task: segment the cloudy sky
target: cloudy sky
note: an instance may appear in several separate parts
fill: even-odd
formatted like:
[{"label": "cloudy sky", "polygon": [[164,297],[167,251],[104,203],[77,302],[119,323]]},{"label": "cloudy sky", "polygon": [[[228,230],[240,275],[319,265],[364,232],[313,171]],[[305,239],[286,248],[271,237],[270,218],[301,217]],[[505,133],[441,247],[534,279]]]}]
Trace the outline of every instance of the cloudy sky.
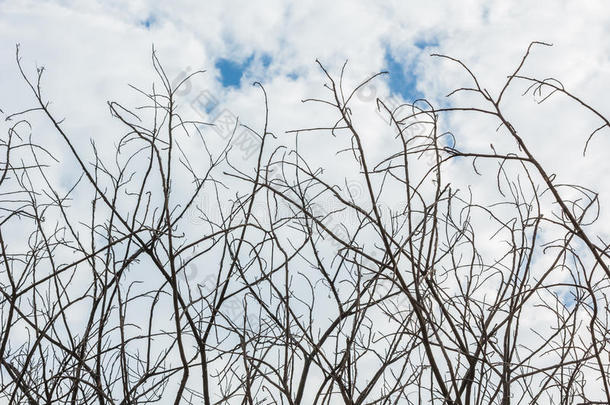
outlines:
[{"label": "cloudy sky", "polygon": [[[54,113],[66,120],[64,125],[84,154],[90,151],[89,140],[94,139],[102,151],[112,149],[123,133],[108,111],[108,99],[135,106],[140,100],[129,84],[148,89],[155,78],[150,58],[153,45],[168,77],[175,83],[193,71],[206,70],[178,94],[181,103],[196,118],[215,124],[228,115],[259,129],[262,124],[261,90],[251,85],[255,80],[263,84],[269,97],[270,129],[280,141],[294,146],[294,138],[285,131],[328,124],[333,116],[300,101],[323,94],[324,77],[316,59],[336,76],[347,59],[346,82],[353,85],[380,71],[389,72],[358,95],[358,110],[363,118],[360,123],[371,155],[388,153],[388,147],[373,100],[378,96],[395,104],[425,98],[437,106],[480,105],[480,100],[467,95],[444,97],[455,88],[472,85],[467,74],[455,64],[429,55],[437,53],[461,59],[478,77],[482,87],[497,96],[507,76],[513,72],[531,41],[545,41],[553,47],[535,47],[523,73],[542,79],[559,78],[566,89],[610,117],[610,5],[605,1],[425,1],[421,2],[399,1],[200,1],[23,1],[0,0],[0,108],[6,115],[32,106],[32,96],[21,78],[14,57],[18,43],[24,69],[32,75],[37,67],[45,66],[43,89]],[[522,96],[527,84],[514,84],[502,104],[538,160],[563,183],[579,183],[600,193],[602,212],[595,233],[607,240],[610,217],[610,170],[610,128],[601,129],[591,141],[585,159],[582,152],[588,135],[602,122],[576,102],[557,96],[540,105],[532,94]],[[445,118],[442,125],[454,133],[461,148],[489,153],[491,142],[499,152],[515,146],[496,132],[497,124],[456,113]],[[304,149],[321,166],[333,164],[325,148],[328,138],[304,137]],[[234,151],[244,168],[254,163],[253,155],[246,143]],[[470,182],[474,176],[468,164],[456,162],[457,181]],[[60,161],[67,152],[57,138],[43,140]],[[67,186],[75,175],[67,165],[53,168]],[[56,135],[39,130],[38,140]],[[222,130],[214,135],[224,139]]]},{"label": "cloudy sky", "polygon": [[[606,93],[610,86],[610,8],[605,1],[514,1],[413,2],[315,1],[292,2],[192,1],[159,2],[149,1],[5,1],[0,1],[0,107],[6,114],[31,107],[32,97],[19,75],[15,61],[15,45],[19,42],[24,68],[32,74],[37,66],[45,66],[44,91],[58,117],[67,118],[65,124],[83,150],[89,149],[89,137],[111,146],[121,135],[109,114],[106,102],[111,99],[136,106],[137,94],[127,84],[148,89],[155,78],[150,59],[153,45],[169,78],[176,82],[190,72],[201,69],[207,70],[181,92],[181,102],[203,121],[212,122],[231,115],[254,127],[261,125],[261,93],[250,85],[259,80],[267,90],[271,115],[270,130],[279,135],[288,130],[325,124],[321,110],[301,104],[302,99],[322,95],[324,78],[316,59],[335,75],[347,59],[346,81],[353,86],[375,72],[389,71],[360,96],[364,128],[371,152],[388,145],[378,133],[375,96],[396,104],[424,97],[436,105],[476,105],[479,101],[466,96],[444,97],[453,89],[471,84],[465,72],[452,63],[429,56],[435,52],[461,59],[479,78],[482,86],[495,96],[531,41],[545,41],[554,46],[535,48],[523,72],[542,79],[552,77],[562,80],[564,87],[605,114],[610,114]],[[576,182],[596,189],[604,202],[610,200],[610,163],[604,152],[610,146],[608,129],[599,132],[590,145],[586,159],[581,156],[587,136],[601,122],[572,101],[557,97],[539,107],[531,95],[521,96],[527,85],[518,83],[502,103],[535,153],[550,173],[558,173],[566,183]],[[444,123],[458,137],[461,148],[489,152],[489,142],[501,149],[502,139],[493,138],[494,126],[467,115],[446,116]],[[240,151],[245,162],[254,158],[247,145],[241,145]],[[304,142],[316,146],[319,138],[307,138]],[[59,147],[55,152],[61,157],[66,151]]]},{"label": "cloudy sky", "polygon": [[[604,110],[610,64],[609,6],[603,1],[571,2],[566,1],[514,2],[495,1],[423,2],[386,1],[382,2],[294,2],[269,1],[264,3],[232,1],[171,2],[135,1],[0,1],[0,109],[11,111],[27,104],[29,95],[19,77],[14,59],[16,43],[20,43],[25,67],[45,66],[46,71],[45,91],[62,115],[70,117],[69,124],[96,127],[107,119],[106,100],[123,100],[131,94],[127,83],[146,87],[153,79],[150,58],[153,44],[169,76],[178,78],[183,72],[206,69],[196,84],[213,95],[209,119],[229,104],[236,115],[245,116],[258,106],[252,98],[260,95],[249,87],[252,81],[259,80],[267,87],[277,132],[309,121],[306,109],[291,110],[302,99],[316,94],[323,80],[316,58],[336,74],[344,60],[349,60],[348,74],[356,80],[384,69],[391,74],[377,84],[377,96],[395,96],[407,101],[423,96],[439,104],[447,92],[467,81],[467,77],[452,65],[429,56],[432,52],[447,54],[461,59],[480,77],[484,87],[494,94],[518,62],[530,41],[537,40],[554,44],[553,48],[537,50],[529,62],[527,72],[542,77],[558,77],[574,94]],[[564,141],[558,133],[554,141]],[[89,128],[93,134],[100,128]]]}]

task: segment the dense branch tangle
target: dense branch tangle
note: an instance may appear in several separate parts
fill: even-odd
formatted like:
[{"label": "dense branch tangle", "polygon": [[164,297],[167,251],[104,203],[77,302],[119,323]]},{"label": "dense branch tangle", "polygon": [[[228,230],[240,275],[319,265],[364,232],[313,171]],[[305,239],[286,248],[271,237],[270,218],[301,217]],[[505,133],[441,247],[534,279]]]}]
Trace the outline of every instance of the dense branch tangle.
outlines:
[{"label": "dense branch tangle", "polygon": [[[599,208],[596,193],[581,187],[561,185],[545,171],[501,109],[508,87],[533,84],[529,91],[563,93],[607,123],[607,119],[554,81],[540,81],[520,74],[529,50],[496,98],[483,88],[469,69],[474,86],[457,90],[477,93],[488,106],[435,108],[423,100],[393,108],[379,98],[376,105],[392,132],[383,156],[367,147],[367,135],[353,111],[354,96],[378,74],[349,89],[344,84],[345,65],[336,76],[320,65],[328,97],[305,100],[328,108],[337,118],[330,124],[295,130],[277,137],[270,133],[267,96],[261,85],[261,130],[246,127],[261,141],[255,164],[231,162],[231,137],[221,145],[211,137],[208,124],[184,118],[178,91],[191,77],[172,85],[153,51],[152,62],[158,76],[150,91],[138,90],[145,101],[137,110],[111,101],[108,110],[126,129],[115,149],[91,143],[90,155],[51,109],[42,91],[42,68],[32,77],[16,60],[37,104],[34,108],[7,116],[8,128],[2,139],[2,209],[0,223],[1,271],[0,398],[11,403],[132,404],[139,403],[340,404],[447,404],[570,403],[593,400],[608,401],[608,247],[587,231]],[[461,113],[491,115],[514,141],[515,151],[504,154],[459,150],[459,138],[441,130],[443,115]],[[338,155],[345,174],[331,175],[308,163],[306,143],[314,137],[330,137],[345,145]],[[457,187],[447,168],[457,159],[471,161],[475,172],[496,185],[492,202]],[[59,183],[53,150],[59,141],[69,155],[65,164],[78,174],[68,187]],[[29,122],[42,116],[55,139],[36,137],[38,126]]]}]

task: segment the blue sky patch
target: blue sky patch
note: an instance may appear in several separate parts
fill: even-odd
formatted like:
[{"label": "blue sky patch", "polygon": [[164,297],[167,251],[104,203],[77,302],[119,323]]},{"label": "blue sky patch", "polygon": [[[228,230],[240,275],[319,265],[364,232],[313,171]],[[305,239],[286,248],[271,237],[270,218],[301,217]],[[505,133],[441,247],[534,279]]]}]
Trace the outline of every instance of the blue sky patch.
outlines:
[{"label": "blue sky patch", "polygon": [[214,66],[220,71],[220,78],[221,82],[224,87],[239,87],[240,85],[241,79],[245,71],[251,64],[253,59],[253,54],[244,61],[243,62],[222,58],[218,59]]},{"label": "blue sky patch", "polygon": [[153,16],[149,16],[149,17],[142,21],[141,20],[141,25],[145,27],[146,29],[150,29],[151,26],[155,24],[156,20],[157,19]]},{"label": "blue sky patch", "polygon": [[568,308],[572,307],[575,303],[576,302],[574,292],[570,291],[563,296],[563,304]]},{"label": "blue sky patch", "polygon": [[268,54],[263,54],[259,56],[255,56],[255,54],[251,54],[249,57],[242,61],[224,58],[220,58],[216,61],[215,66],[219,71],[221,84],[225,87],[240,87],[241,80],[247,70],[256,62],[256,65],[261,66],[266,70],[272,61],[272,57]]},{"label": "blue sky patch", "polygon": [[418,49],[423,50],[430,47],[436,47],[440,44],[437,38],[432,38],[430,39],[422,39],[415,42],[414,44]]},{"label": "blue sky patch", "polygon": [[272,60],[272,57],[268,54],[263,54],[261,57],[261,61],[264,68],[267,69],[270,64]]},{"label": "blue sky patch", "polygon": [[416,89],[417,79],[412,70],[412,64],[405,64],[396,59],[389,50],[386,51],[384,63],[385,67],[384,70],[389,71],[389,88],[392,93],[400,95],[406,101],[411,102],[422,97],[422,94]]}]

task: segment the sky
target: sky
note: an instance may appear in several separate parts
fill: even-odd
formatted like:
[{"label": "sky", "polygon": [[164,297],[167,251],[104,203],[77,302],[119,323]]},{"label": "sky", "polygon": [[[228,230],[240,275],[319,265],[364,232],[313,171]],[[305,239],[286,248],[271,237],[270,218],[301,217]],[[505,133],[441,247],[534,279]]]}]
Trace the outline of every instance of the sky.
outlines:
[{"label": "sky", "polygon": [[[332,113],[301,100],[324,96],[324,76],[316,60],[337,77],[346,60],[345,83],[353,86],[381,70],[388,72],[357,95],[365,143],[372,156],[383,155],[389,147],[374,100],[379,97],[395,105],[425,97],[433,106],[479,105],[481,101],[465,93],[446,98],[453,89],[472,84],[466,72],[454,63],[430,55],[443,54],[462,60],[477,76],[483,88],[495,95],[520,61],[530,41],[544,41],[553,47],[535,47],[522,72],[541,78],[556,77],[570,91],[608,116],[610,109],[606,96],[610,83],[610,9],[604,1],[511,1],[418,2],[400,1],[371,2],[361,1],[305,2],[177,1],[171,3],[148,1],[0,1],[0,109],[8,113],[32,106],[31,94],[20,77],[15,61],[15,45],[19,43],[22,62],[29,74],[42,65],[45,69],[43,90],[54,110],[64,121],[82,153],[91,153],[90,139],[96,140],[100,153],[111,153],[122,133],[119,124],[109,116],[107,100],[115,100],[131,106],[141,101],[129,85],[148,89],[155,78],[150,56],[153,46],[168,76],[174,84],[196,70],[206,70],[178,92],[179,100],[194,117],[217,125],[217,140],[224,140],[223,124],[238,117],[241,122],[259,130],[263,122],[261,91],[252,85],[256,80],[264,85],[269,99],[270,129],[283,144],[294,145],[295,139],[285,131],[329,123]],[[609,146],[610,130],[605,127],[591,140],[585,159],[582,153],[588,134],[601,123],[575,102],[557,96],[540,105],[532,95],[521,96],[528,86],[516,83],[503,99],[503,106],[543,166],[565,183],[577,183],[600,192],[600,201],[610,201],[610,163],[605,153]],[[488,152],[490,143],[499,151],[515,146],[496,132],[496,123],[467,114],[445,115],[441,123],[456,136],[460,148]],[[311,151],[311,159],[321,167],[344,162],[333,157],[331,143],[320,151],[320,139],[330,143],[325,135],[311,135],[300,139],[302,151]],[[232,150],[240,164],[252,168],[256,146],[243,141]],[[455,163],[456,181],[472,182],[474,176],[468,162]],[[45,140],[58,158],[68,159],[59,139]],[[606,236],[604,222],[610,221],[608,210],[602,210],[597,230]],[[58,169],[57,175],[68,185],[76,171]]]},{"label": "sky", "polygon": [[[229,0],[219,1],[60,1],[0,0],[0,110],[7,114],[32,106],[32,96],[20,76],[15,59],[15,46],[19,44],[23,67],[31,75],[38,67],[45,66],[43,93],[52,102],[51,109],[62,118],[76,145],[84,154],[91,153],[91,139],[109,157],[124,131],[110,115],[106,101],[113,99],[132,106],[141,101],[130,85],[148,89],[155,78],[150,58],[153,46],[169,79],[175,84],[195,70],[206,70],[178,92],[180,104],[195,117],[218,126],[206,130],[219,142],[227,137],[222,120],[235,118],[260,130],[264,117],[261,90],[251,84],[261,82],[269,98],[270,130],[278,137],[277,142],[294,146],[297,140],[287,131],[329,123],[333,116],[321,108],[301,101],[323,95],[325,78],[316,60],[336,77],[347,60],[345,82],[353,86],[376,72],[388,72],[359,93],[356,107],[367,150],[373,157],[385,155],[391,147],[374,101],[378,97],[399,104],[424,98],[435,106],[480,105],[480,100],[465,93],[446,98],[453,89],[472,85],[468,74],[456,64],[430,55],[443,54],[462,60],[477,76],[482,87],[496,96],[532,41],[544,41],[552,47],[535,47],[523,70],[530,76],[560,79],[566,89],[610,117],[610,5],[605,1],[507,1],[503,0],[427,1],[270,1],[262,2]],[[600,131],[591,139],[585,158],[582,152],[589,133],[600,125],[599,119],[575,102],[558,96],[538,105],[536,96],[522,95],[528,85],[515,84],[502,102],[507,115],[519,123],[519,131],[543,166],[562,183],[578,183],[599,192],[602,209],[594,233],[609,239],[610,208],[610,127]],[[491,142],[499,152],[513,147],[494,123],[465,114],[444,116],[442,126],[450,129],[463,149],[489,152]],[[351,166],[336,157],[334,147],[341,143],[327,135],[304,136],[299,146],[315,165],[333,169],[328,176],[349,176]],[[42,126],[32,135],[46,144],[53,155],[67,164],[53,167],[53,174],[68,188],[78,172],[62,142],[49,129]],[[495,184],[479,183],[469,162],[455,161],[452,179],[458,186],[475,183],[482,200],[495,198]],[[246,141],[232,150],[240,168],[253,168],[256,149]],[[85,207],[88,201],[74,201]]]},{"label": "sky", "polygon": [[[460,84],[467,83],[468,77],[453,64],[431,57],[430,53],[442,53],[461,59],[476,73],[489,91],[496,92],[519,60],[528,44],[535,40],[553,43],[553,48],[535,50],[526,68],[535,75],[560,78],[568,89],[599,108],[608,109],[604,94],[608,81],[610,43],[607,5],[601,1],[507,2],[495,1],[437,2],[322,2],[310,1],[297,3],[273,1],[263,3],[231,1],[216,2],[84,1],[0,1],[0,72],[1,78],[0,107],[7,112],[28,104],[29,95],[19,77],[14,59],[16,42],[21,44],[21,55],[26,67],[45,66],[45,90],[61,114],[69,118],[66,124],[86,128],[93,135],[103,132],[108,118],[105,100],[127,100],[134,95],[127,85],[148,86],[153,78],[150,61],[151,47],[155,48],[169,76],[178,78],[185,72],[200,69],[207,71],[196,80],[196,88],[184,98],[203,112],[208,121],[225,108],[245,120],[258,113],[259,95],[250,85],[259,80],[269,92],[274,128],[279,133],[309,122],[308,110],[299,101],[318,93],[323,80],[316,58],[335,74],[344,62],[349,61],[346,77],[356,82],[371,74],[386,70],[389,74],[374,83],[374,95],[409,101],[424,97],[439,107],[450,101],[444,96]],[[546,136],[536,136],[531,138],[542,159],[552,165],[557,161],[555,149],[547,156],[545,149]],[[557,145],[573,144],[569,128],[577,122],[570,122],[552,136]],[[588,160],[564,158],[594,179],[597,175],[587,162],[596,161],[593,155]],[[506,103],[531,112],[531,101],[515,97]],[[602,132],[593,142],[591,151],[604,149]],[[524,119],[538,128],[553,121],[537,122],[524,112]],[[203,90],[207,91],[206,102],[195,100]],[[462,117],[455,120],[456,125],[467,125]],[[548,107],[551,116],[559,101]],[[453,97],[456,104],[465,99]],[[567,169],[563,164],[552,169]]]}]

